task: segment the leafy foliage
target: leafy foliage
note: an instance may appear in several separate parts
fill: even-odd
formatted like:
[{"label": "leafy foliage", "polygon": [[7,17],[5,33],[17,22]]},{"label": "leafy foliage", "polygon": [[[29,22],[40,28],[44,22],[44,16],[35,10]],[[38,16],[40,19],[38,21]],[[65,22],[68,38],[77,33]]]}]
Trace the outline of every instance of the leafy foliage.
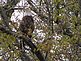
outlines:
[{"label": "leafy foliage", "polygon": [[[80,54],[81,50],[81,22],[80,5],[78,1],[79,0],[38,0],[40,1],[36,0],[35,4],[32,0],[27,0],[27,1],[30,6],[29,8],[34,11],[37,15],[37,17],[35,19],[35,30],[33,34],[32,41],[33,42],[34,42],[37,47],[37,49],[34,49],[34,53],[36,51],[41,51],[41,52],[46,60],[49,61],[59,61],[57,60],[62,61],[80,61],[81,59],[81,52]],[[16,38],[18,37],[13,37],[13,36],[6,33],[3,33],[1,30],[0,32],[0,46],[1,50],[4,50],[1,52],[6,52],[10,55],[9,58],[10,56],[9,60],[12,61],[14,61],[13,57],[16,58],[14,57],[18,58],[22,58],[19,56],[23,55],[22,51],[20,50],[22,50],[26,51],[25,53],[28,54],[30,54],[27,56],[34,57],[32,58],[36,61],[38,61],[37,57],[33,55],[30,51],[31,51],[31,48],[25,49],[25,47],[28,47],[26,44],[27,43],[24,43],[24,47],[23,47],[23,43],[21,39],[20,40],[21,42],[16,44],[19,46],[14,46],[14,42],[15,44],[19,39]],[[10,13],[8,9],[7,13],[6,13],[9,18],[10,19],[13,12],[13,10],[10,10]],[[13,3],[8,3],[8,8],[12,8]],[[7,25],[4,22],[6,21],[0,21],[0,25]],[[16,33],[20,35],[18,36],[22,36],[19,34],[20,30],[18,30],[18,27]],[[15,27],[10,25],[8,26],[13,29]],[[29,52],[27,53],[27,50]],[[5,9],[4,6],[3,8]],[[13,24],[15,25],[14,22]],[[39,30],[38,32],[36,31]],[[20,11],[22,11],[21,9]],[[3,20],[5,20],[4,18]]]}]

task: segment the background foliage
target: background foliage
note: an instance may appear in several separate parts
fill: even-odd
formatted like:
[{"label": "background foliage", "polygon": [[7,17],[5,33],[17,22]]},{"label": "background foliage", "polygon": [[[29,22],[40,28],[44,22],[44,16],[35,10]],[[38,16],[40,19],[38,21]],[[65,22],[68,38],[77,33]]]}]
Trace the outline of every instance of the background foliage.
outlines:
[{"label": "background foliage", "polygon": [[[18,4],[21,0],[9,0],[5,1],[1,0],[0,5],[0,17],[1,15],[0,24],[0,60],[5,61],[15,61],[19,60],[26,61],[37,61],[41,59],[37,58],[32,52],[32,48],[27,44],[23,45],[23,39],[19,39],[18,37],[20,36],[24,37],[21,33],[19,29],[18,28],[20,20],[20,19],[17,18],[18,16],[15,18],[15,21],[12,21],[11,18],[13,15],[15,11],[16,11],[21,14],[21,12],[26,13],[29,7],[31,13],[32,10],[34,13],[34,15],[32,14],[34,20],[35,26],[34,33],[33,31],[32,38],[32,42],[36,45],[37,49],[33,49],[33,52],[38,51],[40,51],[43,56],[43,58],[47,61],[80,61],[81,59],[81,1],[79,0],[33,0],[23,0],[24,1],[21,1],[25,3],[21,4],[23,6],[18,6]],[[14,28],[16,31],[15,33],[13,30]],[[21,15],[24,16],[24,15],[25,14]],[[27,9],[25,8],[28,7]],[[43,59],[42,61],[44,61]]]}]

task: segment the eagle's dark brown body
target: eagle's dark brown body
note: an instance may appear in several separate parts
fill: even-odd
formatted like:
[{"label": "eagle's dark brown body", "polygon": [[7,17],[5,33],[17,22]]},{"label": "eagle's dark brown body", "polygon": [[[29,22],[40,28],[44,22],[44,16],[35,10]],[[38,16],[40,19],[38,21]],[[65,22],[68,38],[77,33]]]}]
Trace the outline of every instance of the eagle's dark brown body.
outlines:
[{"label": "eagle's dark brown body", "polygon": [[19,28],[22,33],[27,36],[31,38],[32,34],[32,33],[34,30],[34,21],[32,17],[33,16],[25,16],[22,18],[22,22],[21,20]]}]

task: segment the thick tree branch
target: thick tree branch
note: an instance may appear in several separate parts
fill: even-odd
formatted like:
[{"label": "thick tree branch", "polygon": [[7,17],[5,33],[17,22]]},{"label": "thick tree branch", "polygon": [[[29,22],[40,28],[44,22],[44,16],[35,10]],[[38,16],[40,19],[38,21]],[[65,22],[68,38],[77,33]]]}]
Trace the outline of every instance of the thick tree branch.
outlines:
[{"label": "thick tree branch", "polygon": [[24,42],[30,47],[32,52],[37,56],[40,61],[45,61],[45,60],[40,51],[36,49],[38,48],[33,44],[31,39],[24,36],[17,35],[15,32],[11,32],[6,28],[0,25],[0,31],[1,31],[8,34],[12,35],[19,39],[23,39]]}]

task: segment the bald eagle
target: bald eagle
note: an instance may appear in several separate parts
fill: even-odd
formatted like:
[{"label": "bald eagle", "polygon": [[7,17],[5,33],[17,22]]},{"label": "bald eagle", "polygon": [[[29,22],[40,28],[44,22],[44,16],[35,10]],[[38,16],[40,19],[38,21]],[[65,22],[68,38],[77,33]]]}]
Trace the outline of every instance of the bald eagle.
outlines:
[{"label": "bald eagle", "polygon": [[23,17],[21,22],[20,23],[19,30],[20,28],[20,30],[24,35],[29,37],[30,39],[32,36],[32,34],[34,30],[34,21],[32,16],[29,16],[27,15]]}]

